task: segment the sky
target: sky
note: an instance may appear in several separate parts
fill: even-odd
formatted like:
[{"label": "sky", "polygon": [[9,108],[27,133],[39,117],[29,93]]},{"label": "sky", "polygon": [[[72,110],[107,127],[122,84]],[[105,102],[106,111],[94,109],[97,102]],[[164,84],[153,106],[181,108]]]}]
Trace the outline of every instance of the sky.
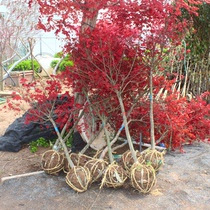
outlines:
[{"label": "sky", "polygon": [[33,51],[34,56],[38,55],[39,54],[45,54],[45,53],[49,54],[53,56],[56,54],[54,53],[60,52],[62,49],[62,42],[56,38],[54,32],[46,32],[48,33],[43,32],[41,36],[36,37],[36,44]]},{"label": "sky", "polygon": [[0,13],[5,13],[9,11],[7,9],[4,5],[0,5]]}]

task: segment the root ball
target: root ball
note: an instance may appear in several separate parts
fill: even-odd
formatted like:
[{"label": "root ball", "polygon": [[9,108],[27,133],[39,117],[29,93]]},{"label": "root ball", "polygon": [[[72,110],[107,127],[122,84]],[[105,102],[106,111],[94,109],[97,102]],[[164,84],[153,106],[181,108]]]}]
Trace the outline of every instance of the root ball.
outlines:
[{"label": "root ball", "polygon": [[131,168],[130,177],[132,187],[139,191],[139,192],[144,193],[149,193],[156,183],[156,174],[154,168],[150,165],[144,165],[137,162],[136,164],[135,162]]},{"label": "root ball", "polygon": [[86,191],[91,180],[91,177],[89,169],[87,167],[77,166],[76,166],[69,170],[69,171],[66,176],[66,182],[71,188],[77,192],[82,192]]},{"label": "root ball", "polygon": [[92,159],[88,161],[85,165],[85,167],[87,167],[90,171],[92,179],[92,183],[95,182],[100,181],[108,165],[109,164],[105,161],[101,159]]},{"label": "root ball", "polygon": [[[123,167],[126,171],[130,171],[131,166],[134,164],[134,160],[132,156],[132,154],[130,150],[127,150],[126,152],[122,154],[121,161],[123,165]],[[139,151],[135,151],[139,162],[142,163],[144,162],[144,158],[143,157]]]},{"label": "root ball", "polygon": [[115,162],[114,162],[108,166],[105,171],[101,184],[100,188],[102,188],[105,184],[105,186],[114,188],[121,187],[124,183],[127,178],[126,173],[122,166],[119,165]]},{"label": "root ball", "polygon": [[62,170],[64,165],[64,155],[57,152],[53,150],[47,150],[42,156],[41,162],[41,166],[44,171],[49,174],[56,174]]},{"label": "root ball", "polygon": [[148,149],[150,150],[146,150],[143,154],[144,159],[146,163],[151,163],[151,164],[155,170],[156,171],[158,171],[163,164],[164,162],[164,153],[162,152],[156,151],[158,150],[154,150]]}]

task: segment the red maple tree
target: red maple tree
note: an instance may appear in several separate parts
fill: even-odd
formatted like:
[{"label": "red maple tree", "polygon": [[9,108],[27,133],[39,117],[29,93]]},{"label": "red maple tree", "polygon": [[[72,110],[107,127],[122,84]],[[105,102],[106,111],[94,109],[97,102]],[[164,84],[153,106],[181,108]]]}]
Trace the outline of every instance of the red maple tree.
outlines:
[{"label": "red maple tree", "polygon": [[[126,138],[138,136],[141,131],[145,137],[145,141],[151,139],[149,128],[153,124],[149,120],[149,103],[153,98],[154,118],[155,123],[154,130],[155,138],[165,142],[168,147],[177,148],[181,148],[182,144],[186,142],[191,142],[203,137],[201,134],[205,131],[209,136],[209,117],[204,118],[209,112],[209,105],[204,104],[194,100],[189,103],[183,98],[177,100],[176,93],[171,93],[162,101],[158,100],[154,100],[156,94],[163,87],[169,91],[171,81],[164,80],[161,73],[164,69],[161,66],[163,59],[166,55],[164,49],[168,52],[175,47],[180,44],[185,34],[190,23],[186,20],[180,17],[182,9],[188,10],[192,15],[197,15],[197,5],[204,1],[187,0],[189,1],[178,0],[171,2],[158,0],[126,1],[121,0],[117,1],[95,1],[91,0],[83,1],[57,1],[53,0],[47,1],[36,0],[40,5],[40,10],[41,14],[39,22],[39,27],[45,30],[56,30],[57,34],[61,33],[66,36],[65,52],[72,54],[70,58],[74,60],[74,68],[67,68],[62,75],[72,88],[74,93],[79,93],[82,98],[79,105],[80,109],[88,99],[89,110],[98,110],[91,112],[98,117],[102,115],[113,125],[116,130],[121,129],[122,125],[127,126],[126,134]],[[46,97],[41,94],[36,96],[36,101],[40,97]],[[202,112],[192,110],[200,110],[201,108],[206,110]],[[202,127],[198,125],[198,119],[202,123]],[[57,93],[50,90],[50,94]],[[193,131],[195,128],[202,131]]]}]

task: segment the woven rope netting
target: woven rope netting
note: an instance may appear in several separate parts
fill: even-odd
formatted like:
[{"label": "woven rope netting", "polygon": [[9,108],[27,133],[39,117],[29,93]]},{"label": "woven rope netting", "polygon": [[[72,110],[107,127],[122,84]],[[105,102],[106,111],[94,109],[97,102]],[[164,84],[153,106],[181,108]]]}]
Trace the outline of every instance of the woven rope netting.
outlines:
[{"label": "woven rope netting", "polygon": [[164,154],[165,154],[164,152],[160,152],[156,150],[155,150],[147,149],[149,150],[145,150],[143,154],[143,157],[146,163],[151,163],[151,164],[155,170],[156,171],[158,171],[160,168],[164,163]]},{"label": "woven rope netting", "polygon": [[41,166],[44,171],[49,174],[56,174],[62,170],[64,165],[64,155],[57,152],[53,150],[49,150],[44,153],[43,154],[41,160]]},{"label": "woven rope netting", "polygon": [[[131,166],[134,164],[134,160],[132,156],[132,154],[130,150],[128,150],[122,154],[121,159],[123,166],[126,171],[130,171]],[[143,163],[144,162],[144,158],[143,157],[139,151],[135,151],[136,153],[137,158],[140,163]]]},{"label": "woven rope netting", "polygon": [[82,192],[86,191],[88,187],[90,182],[91,182],[91,174],[88,168],[87,167],[77,166],[76,166],[69,170],[69,171],[66,176],[66,183],[74,190],[78,192]]},{"label": "woven rope netting", "polygon": [[116,162],[112,162],[106,169],[103,178],[101,182],[100,188],[102,188],[104,186],[111,187],[115,188],[120,187],[123,185],[127,178],[126,173],[122,166],[118,165]]},{"label": "woven rope netting", "polygon": [[84,166],[86,163],[87,162],[93,158],[84,154],[78,153],[71,153],[70,155],[70,159],[71,159],[75,166]]},{"label": "woven rope netting", "polygon": [[[74,166],[84,166],[88,161],[92,159],[92,157],[82,154],[78,153],[79,154],[75,153],[71,153],[70,156],[71,161],[73,162]],[[66,173],[68,173],[71,168],[69,165],[69,164],[66,157],[64,159],[64,166],[63,171]]]},{"label": "woven rope netting", "polygon": [[92,183],[95,182],[100,181],[108,165],[108,162],[104,161],[106,160],[100,159],[92,159],[88,161],[85,165],[85,167],[86,167],[90,170],[92,179]]},{"label": "woven rope netting", "polygon": [[144,193],[149,193],[154,186],[155,186],[156,182],[156,174],[154,168],[150,165],[143,165],[137,162],[138,163],[134,163],[131,169],[130,176],[131,183],[132,187],[139,191],[139,192]]}]

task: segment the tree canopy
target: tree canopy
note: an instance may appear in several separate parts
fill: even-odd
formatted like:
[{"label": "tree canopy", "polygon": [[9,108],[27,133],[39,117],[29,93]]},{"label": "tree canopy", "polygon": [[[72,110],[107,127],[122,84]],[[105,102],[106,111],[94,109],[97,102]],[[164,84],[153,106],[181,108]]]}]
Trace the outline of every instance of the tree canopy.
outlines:
[{"label": "tree canopy", "polygon": [[[74,62],[74,66],[63,72],[65,84],[69,81],[69,87],[73,87],[74,93],[81,93],[83,100],[80,101],[80,106],[86,107],[88,112],[92,112],[97,118],[111,120],[115,130],[121,129],[122,123],[124,126],[129,123],[129,132],[134,138],[138,138],[140,131],[145,136],[144,140],[149,142],[149,135],[151,124],[149,120],[149,103],[154,99],[155,138],[164,141],[167,145],[175,148],[181,146],[185,138],[191,141],[192,139],[203,138],[202,132],[193,130],[198,119],[202,118],[202,128],[203,133],[208,133],[208,119],[200,117],[205,115],[208,111],[206,103],[201,104],[207,108],[200,113],[201,108],[197,102],[202,99],[197,99],[189,105],[186,97],[180,98],[179,88],[175,85],[178,79],[184,76],[177,71],[175,75],[165,77],[163,62],[165,62],[169,69],[174,63],[170,63],[169,56],[173,55],[182,61],[184,57],[183,51],[177,55],[177,46],[182,46],[183,40],[192,26],[192,18],[187,17],[183,17],[183,10],[187,11],[190,16],[197,16],[199,11],[199,7],[205,1],[183,0],[170,1],[154,0],[146,0],[136,1],[130,0],[122,1],[106,0],[96,1],[92,0],[80,1],[75,1],[37,0],[40,8],[39,28],[46,30],[55,30],[57,35],[64,34],[66,43],[64,51],[70,55]],[[128,139],[128,133],[125,129],[126,136]],[[209,94],[205,94],[201,97],[205,97]],[[30,5],[34,0],[30,0]],[[193,106],[198,108],[193,110]],[[178,91],[174,91],[177,87]],[[186,76],[184,81],[187,81]]]}]

